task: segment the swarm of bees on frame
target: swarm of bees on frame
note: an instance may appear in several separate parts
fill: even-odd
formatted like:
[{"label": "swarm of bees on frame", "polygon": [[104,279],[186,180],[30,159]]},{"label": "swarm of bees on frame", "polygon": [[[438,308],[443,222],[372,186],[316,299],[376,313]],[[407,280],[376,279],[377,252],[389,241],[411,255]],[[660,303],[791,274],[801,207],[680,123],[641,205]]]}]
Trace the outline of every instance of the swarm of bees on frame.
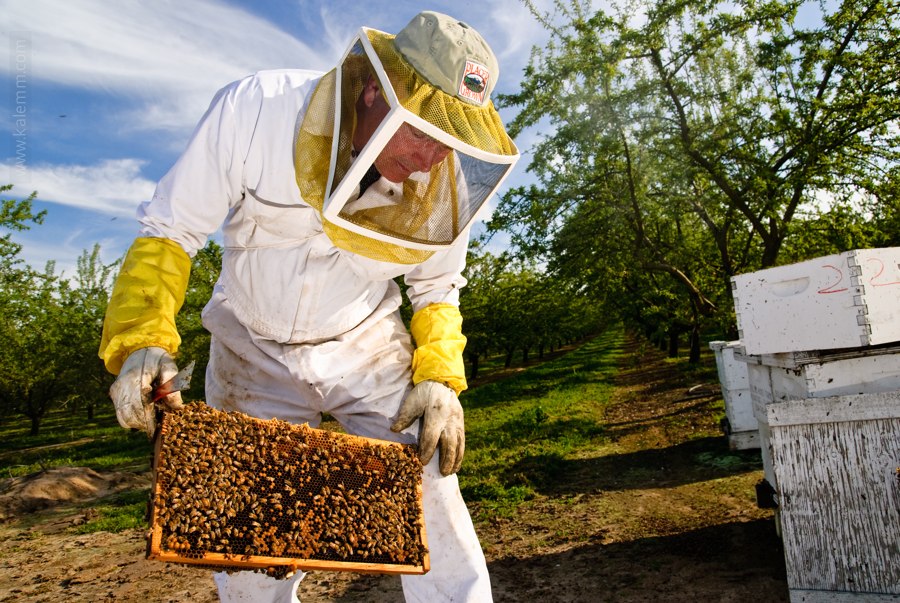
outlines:
[{"label": "swarm of bees on frame", "polygon": [[162,546],[187,560],[203,558],[207,553],[220,553],[238,563],[253,556],[381,564],[421,565],[428,551],[423,543],[419,488],[422,468],[413,447],[366,440],[277,420],[263,421],[238,413],[218,411],[200,402],[165,414],[156,461],[156,486],[151,500],[154,524],[162,527]]}]

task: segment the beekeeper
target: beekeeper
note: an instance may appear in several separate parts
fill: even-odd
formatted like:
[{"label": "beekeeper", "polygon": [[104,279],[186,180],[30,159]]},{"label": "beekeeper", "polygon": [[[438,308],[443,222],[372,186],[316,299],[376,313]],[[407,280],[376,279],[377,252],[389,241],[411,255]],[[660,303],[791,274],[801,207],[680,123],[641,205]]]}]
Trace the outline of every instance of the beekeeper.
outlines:
[{"label": "beekeeper", "polygon": [[[213,339],[206,376],[206,402],[219,409],[317,426],[324,411],[338,420],[350,434],[417,444],[423,465],[423,506],[432,569],[426,575],[402,577],[407,601],[491,601],[490,585],[485,560],[456,479],[464,453],[464,414],[457,396],[466,386],[462,356],[465,340],[458,304],[470,224],[519,157],[490,99],[499,72],[496,58],[482,37],[465,23],[435,12],[421,12],[396,36],[363,27],[336,68],[324,74],[301,70],[264,71],[228,85],[217,94],[193,134],[184,153],[159,183],[152,199],[139,207],[140,235],[129,249],[112,292],[99,353],[117,379],[110,391],[121,425],[153,433],[156,424],[150,390],[178,372],[174,358],[180,342],[174,319],[184,299],[192,257],[220,227],[224,244],[222,272],[202,318]],[[284,581],[258,573],[215,574],[221,600],[295,600],[300,574]],[[409,333],[400,318],[401,292],[394,279],[403,274],[414,313]],[[180,404],[179,393],[164,399],[172,408]]]}]

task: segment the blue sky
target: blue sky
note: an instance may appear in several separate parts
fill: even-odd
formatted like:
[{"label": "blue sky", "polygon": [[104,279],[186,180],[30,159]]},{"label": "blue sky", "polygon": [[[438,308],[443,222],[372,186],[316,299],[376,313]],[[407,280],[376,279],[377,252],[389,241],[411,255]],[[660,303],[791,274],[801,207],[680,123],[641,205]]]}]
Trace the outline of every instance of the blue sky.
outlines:
[{"label": "blue sky", "polygon": [[[0,75],[5,144],[0,182],[14,184],[12,196],[21,198],[37,190],[37,208],[49,210],[45,223],[13,238],[24,245],[23,257],[37,269],[52,259],[58,269],[71,277],[77,256],[99,242],[104,262],[111,262],[123,254],[137,233],[136,206],[152,196],[155,184],[176,159],[215,92],[229,82],[260,69],[293,67],[325,70],[333,66],[361,25],[395,33],[422,9],[442,11],[469,23],[483,34],[498,56],[502,70],[497,92],[514,92],[533,45],[545,42],[547,35],[521,2],[514,0],[433,1],[427,4],[397,0],[283,0],[275,3],[244,0],[140,1],[74,0],[0,0],[3,42],[0,46]],[[511,185],[525,177],[526,156],[507,182]],[[517,141],[523,152],[530,145],[527,135]]]}]

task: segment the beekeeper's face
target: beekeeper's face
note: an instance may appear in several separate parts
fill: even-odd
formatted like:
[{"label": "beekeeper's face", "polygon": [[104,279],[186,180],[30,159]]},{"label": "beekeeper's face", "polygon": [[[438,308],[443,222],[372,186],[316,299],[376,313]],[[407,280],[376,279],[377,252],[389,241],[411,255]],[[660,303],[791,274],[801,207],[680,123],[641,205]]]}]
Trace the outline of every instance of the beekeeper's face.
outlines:
[{"label": "beekeeper's face", "polygon": [[376,168],[383,177],[392,182],[399,183],[405,181],[413,172],[428,172],[432,167],[445,159],[450,152],[450,148],[427,135],[411,125],[404,123],[393,136],[375,161]]},{"label": "beekeeper's face", "polygon": [[[413,172],[428,172],[432,167],[445,159],[451,149],[427,135],[408,123],[404,123],[387,143],[375,161],[375,167],[382,176],[392,182],[399,183],[405,181]],[[380,92],[377,80],[370,76],[358,106],[362,113],[360,117],[360,141],[367,141],[371,133],[389,112],[390,107]]]}]

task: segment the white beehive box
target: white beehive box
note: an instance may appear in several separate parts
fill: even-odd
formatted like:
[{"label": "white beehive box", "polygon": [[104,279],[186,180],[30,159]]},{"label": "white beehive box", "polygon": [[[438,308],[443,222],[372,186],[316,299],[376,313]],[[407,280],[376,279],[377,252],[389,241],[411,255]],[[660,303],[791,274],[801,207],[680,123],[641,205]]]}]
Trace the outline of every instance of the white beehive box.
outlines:
[{"label": "white beehive box", "polygon": [[742,346],[735,348],[735,358],[747,368],[749,389],[753,403],[753,413],[757,419],[766,419],[766,405],[787,400],[869,393],[878,393],[900,390],[900,344],[877,347],[752,355]]},{"label": "white beehive box", "polygon": [[860,347],[900,341],[900,248],[887,248],[855,250],[732,277],[732,284],[736,316],[741,340],[748,354],[761,354]]},{"label": "white beehive box", "polygon": [[900,461],[900,392],[894,392],[790,400],[768,405],[766,409],[777,482],[780,520],[791,602],[829,601],[900,601]]},{"label": "white beehive box", "polygon": [[734,352],[740,345],[740,341],[713,341],[708,344],[714,352],[717,366],[718,375],[724,401],[727,424],[724,428],[731,450],[759,448],[759,441],[757,420],[753,412],[752,400],[749,387],[747,365],[735,358]]},{"label": "white beehive box", "polygon": [[[748,389],[750,394],[752,412],[757,422],[757,431],[765,481],[774,489],[777,486],[772,459],[771,444],[771,437],[764,406],[772,401],[770,367],[762,365],[758,356],[749,356],[742,353],[742,349],[738,348],[735,352],[736,360],[744,362],[747,368],[748,380]],[[770,505],[758,498],[759,506],[770,506]]]},{"label": "white beehive box", "polygon": [[768,418],[768,406],[794,400],[856,394],[875,394],[900,390],[900,344],[870,348],[754,355],[747,354],[745,348],[737,346],[734,351],[735,360],[746,366],[753,413],[758,425],[759,444],[765,480],[777,491],[778,485],[772,457],[771,434]]}]

